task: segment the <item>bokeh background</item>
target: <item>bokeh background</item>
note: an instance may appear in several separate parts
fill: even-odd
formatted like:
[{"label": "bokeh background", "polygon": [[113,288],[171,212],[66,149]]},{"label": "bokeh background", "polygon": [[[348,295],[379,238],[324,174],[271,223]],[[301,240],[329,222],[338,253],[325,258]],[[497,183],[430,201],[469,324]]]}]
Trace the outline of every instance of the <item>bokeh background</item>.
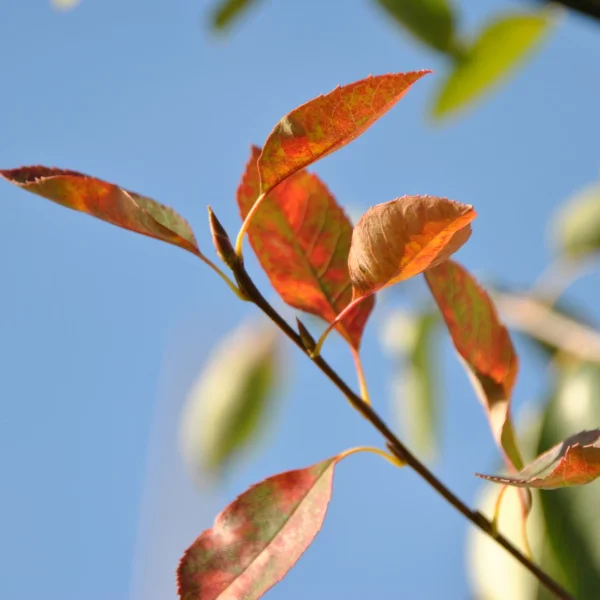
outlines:
[{"label": "bokeh background", "polygon": [[[431,68],[436,72],[420,81],[392,112],[354,143],[313,167],[352,214],[404,194],[432,193],[475,205],[479,214],[472,238],[458,256],[471,270],[519,287],[533,282],[553,258],[546,225],[557,207],[578,189],[599,178],[600,34],[594,21],[566,12],[535,56],[489,98],[461,117],[436,125],[427,114],[445,66],[444,59],[423,49],[371,4],[362,0],[263,2],[226,36],[211,32],[205,20],[208,4],[194,0],[84,0],[76,10],[62,14],[45,2],[2,0],[0,26],[2,69],[0,165],[4,168],[37,163],[79,170],[115,182],[175,207],[194,227],[202,249],[211,253],[205,207],[209,203],[232,233],[240,225],[234,195],[252,143],[261,144],[279,118],[303,101],[370,74]],[[271,429],[259,448],[237,460],[220,484],[194,480],[181,459],[178,437],[180,412],[186,395],[216,343],[255,311],[237,300],[207,268],[178,249],[110,227],[2,184],[0,364],[3,409],[0,415],[0,468],[4,485],[0,500],[0,598],[59,598],[169,600],[176,598],[174,571],[181,554],[223,506],[252,483],[273,473],[310,464],[354,445],[379,444],[379,438],[314,368],[284,341],[286,374],[273,409]],[[274,600],[314,598],[471,598],[464,553],[468,525],[409,470],[396,471],[373,455],[357,455],[341,464],[336,475],[334,495],[322,533],[287,578],[267,595]],[[467,501],[473,502],[481,486],[472,473],[497,469],[497,454],[483,413],[447,339],[439,349],[443,398],[436,473]],[[422,290],[416,282],[383,297],[365,335],[363,357],[375,406],[395,424],[389,382],[397,365],[382,353],[380,340],[389,310],[420,301]],[[532,406],[545,394],[541,360],[518,341],[523,365],[515,396],[516,411]],[[472,32],[497,11],[528,8],[527,2],[461,0],[462,28]],[[597,315],[598,277],[579,279],[570,292],[573,300]],[[350,354],[335,335],[327,343],[325,355],[351,382],[355,381]],[[249,268],[272,297],[254,258],[248,258]]]}]

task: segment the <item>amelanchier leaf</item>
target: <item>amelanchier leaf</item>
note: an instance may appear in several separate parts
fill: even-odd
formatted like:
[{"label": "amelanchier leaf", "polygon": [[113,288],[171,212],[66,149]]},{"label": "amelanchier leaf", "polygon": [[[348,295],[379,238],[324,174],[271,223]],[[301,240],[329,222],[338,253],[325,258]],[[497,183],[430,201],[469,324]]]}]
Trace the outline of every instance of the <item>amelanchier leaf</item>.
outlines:
[{"label": "amelanchier leaf", "polygon": [[381,289],[414,276],[446,260],[467,241],[471,233],[470,223],[477,216],[473,207],[446,199],[429,196],[405,196],[395,200],[372,207],[363,216],[354,228],[348,263],[354,298],[369,296]]},{"label": "amelanchier leaf", "polygon": [[553,489],[586,484],[600,477],[600,430],[592,430],[579,433],[570,437],[536,458],[515,476],[497,476],[477,474],[481,478],[506,485],[528,488]]},{"label": "amelanchier leaf", "polygon": [[[262,266],[274,287],[286,303],[293,307],[318,316],[329,323],[351,302],[352,292],[347,261],[352,234],[352,225],[342,209],[320,179],[314,174],[302,169],[281,183],[264,198],[249,226],[248,233],[250,242]],[[261,150],[254,147],[237,194],[237,198],[242,220],[246,217],[259,195],[259,182],[257,162]],[[358,349],[366,321],[374,305],[374,299],[362,303],[349,313],[336,327],[354,348]]]},{"label": "amelanchier leaf", "polygon": [[320,96],[300,106],[281,119],[267,139],[258,161],[258,167],[262,193],[266,193],[294,173],[349,143],[360,135],[399,101],[413,83],[431,71],[422,71],[374,76],[337,88],[328,94]]},{"label": "amelanchier leaf", "polygon": [[559,212],[553,222],[553,231],[555,244],[560,253],[570,258],[582,258],[600,253],[600,184],[596,184],[583,190],[564,205]]},{"label": "amelanchier leaf", "polygon": [[189,394],[181,416],[180,440],[184,457],[194,474],[219,474],[227,467],[233,458],[249,448],[263,431],[265,423],[270,417],[270,410],[276,386],[280,350],[277,343],[275,328],[253,323],[244,325],[233,332],[217,347]]},{"label": "amelanchier leaf", "polygon": [[514,68],[526,58],[549,30],[552,23],[551,12],[546,10],[535,13],[507,15],[495,20],[487,26],[459,60],[442,86],[435,101],[432,112],[434,117],[441,118],[464,108],[506,77]]},{"label": "amelanchier leaf", "polygon": [[433,48],[442,52],[448,52],[452,50],[454,44],[455,26],[455,15],[454,10],[449,0],[377,0],[378,4],[382,6],[387,12],[391,16],[420,40]]},{"label": "amelanchier leaf", "polygon": [[313,541],[322,526],[331,496],[334,468],[343,455],[338,455],[306,468],[275,475],[251,487],[226,508],[216,519],[212,528],[204,532],[185,553],[178,570],[178,587],[181,600],[256,600],[283,578]]},{"label": "amelanchier leaf", "polygon": [[173,210],[151,199],[126,190],[116,185],[74,171],[38,166],[32,166],[9,170],[0,170],[0,175],[10,182],[25,190],[47,198],[61,205],[93,216],[117,226],[184,248],[197,256],[201,256],[195,237],[188,223]]},{"label": "amelanchier leaf", "polygon": [[254,5],[258,4],[258,0],[220,0],[212,12],[212,23],[215,28],[221,30],[228,28],[248,10]]},{"label": "amelanchier leaf", "polygon": [[518,369],[518,359],[507,330],[500,322],[495,308],[488,294],[465,269],[454,261],[449,260],[425,272],[425,277],[445,321],[457,351],[464,361],[475,383],[481,400],[487,412],[494,437],[503,450],[510,466],[519,471],[523,464],[516,442],[510,416],[510,400]]}]

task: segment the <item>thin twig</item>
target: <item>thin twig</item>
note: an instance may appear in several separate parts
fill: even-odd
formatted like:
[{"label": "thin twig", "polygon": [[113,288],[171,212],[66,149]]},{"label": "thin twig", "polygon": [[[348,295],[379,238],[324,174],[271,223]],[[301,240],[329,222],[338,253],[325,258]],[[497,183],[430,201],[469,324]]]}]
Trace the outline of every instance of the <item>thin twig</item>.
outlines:
[{"label": "thin twig", "polygon": [[311,356],[301,338],[267,301],[256,287],[241,261],[237,260],[230,265],[240,288],[253,303],[264,312],[303,353],[309,357],[326,376],[344,395],[355,409],[359,411],[384,437],[391,452],[400,460],[412,468],[433,488],[467,519],[493,539],[508,552],[539,580],[539,582],[561,600],[574,600],[573,596],[548,574],[521,552],[507,539],[495,530],[492,523],[478,511],[473,511],[448,488],[422,463],[409,450],[394,434],[374,409],[355,393],[326,361],[320,356]]}]

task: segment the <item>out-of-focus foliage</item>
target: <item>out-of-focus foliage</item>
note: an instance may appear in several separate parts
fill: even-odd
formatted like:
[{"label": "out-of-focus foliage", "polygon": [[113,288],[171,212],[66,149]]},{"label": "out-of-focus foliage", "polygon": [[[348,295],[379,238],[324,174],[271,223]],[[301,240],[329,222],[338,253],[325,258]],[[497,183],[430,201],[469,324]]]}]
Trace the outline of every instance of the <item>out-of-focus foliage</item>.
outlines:
[{"label": "out-of-focus foliage", "polygon": [[571,259],[582,259],[590,256],[597,257],[600,250],[600,184],[595,184],[585,188],[562,206],[555,218],[553,225],[553,241],[556,248],[559,253]]},{"label": "out-of-focus foliage", "polygon": [[81,0],[51,0],[51,5],[57,10],[62,11],[66,11],[71,10],[75,8],[80,4]]},{"label": "out-of-focus foliage", "polygon": [[230,27],[248,11],[253,5],[258,4],[259,0],[220,0],[213,9],[211,16],[211,21],[215,29],[219,30],[223,30]]},{"label": "out-of-focus foliage", "polygon": [[456,17],[454,8],[448,0],[377,0],[378,4],[382,6],[389,15],[418,39],[434,49],[443,52],[452,52],[455,44],[455,37]]},{"label": "out-of-focus foliage", "polygon": [[435,312],[412,312],[396,310],[387,317],[383,325],[382,341],[394,361],[393,392],[393,407],[398,417],[402,432],[402,437],[420,455],[433,456],[437,453],[440,421],[440,404],[439,400],[440,388],[436,379],[439,375],[439,366],[436,361],[434,347],[436,327],[440,320]]},{"label": "out-of-focus foliage", "polygon": [[550,11],[506,16],[494,20],[480,32],[478,37],[466,47],[462,56],[458,58],[442,85],[434,102],[432,113],[435,118],[445,117],[467,107],[493,86],[498,84],[517,66],[524,60],[549,30],[552,20]]},{"label": "out-of-focus foliage", "polygon": [[[544,569],[571,591],[576,598],[595,598],[600,588],[600,517],[597,510],[600,505],[600,484],[596,482],[582,487],[535,492],[533,510],[529,520],[529,535],[535,557]],[[571,359],[556,362],[552,388],[557,390],[540,408],[541,413],[535,415],[535,424],[519,438],[526,454],[533,456],[580,429],[600,424],[600,366]],[[469,541],[470,577],[478,598],[489,600],[531,600],[552,600],[552,596],[514,561],[510,559],[485,536],[474,530]],[[520,533],[516,490],[512,489],[505,494],[500,515],[499,530],[520,545]],[[487,483],[483,487],[485,500],[481,503],[486,514],[491,514],[500,488]]]},{"label": "out-of-focus foliage", "polygon": [[244,325],[230,334],[216,349],[189,394],[181,416],[181,447],[186,461],[195,475],[207,474],[220,474],[230,463],[232,459],[258,441],[264,432],[264,427],[271,417],[276,380],[280,375],[281,362],[278,358],[279,351],[275,328],[254,324]]},{"label": "out-of-focus foliage", "polygon": [[[596,482],[586,486],[540,493],[548,541],[560,569],[555,574],[573,593],[576,598],[595,598],[600,588],[600,489],[600,484]],[[543,424],[537,447],[537,452],[581,429],[600,425],[600,366],[582,362],[569,361],[559,366],[557,391],[551,399],[545,412]]]}]

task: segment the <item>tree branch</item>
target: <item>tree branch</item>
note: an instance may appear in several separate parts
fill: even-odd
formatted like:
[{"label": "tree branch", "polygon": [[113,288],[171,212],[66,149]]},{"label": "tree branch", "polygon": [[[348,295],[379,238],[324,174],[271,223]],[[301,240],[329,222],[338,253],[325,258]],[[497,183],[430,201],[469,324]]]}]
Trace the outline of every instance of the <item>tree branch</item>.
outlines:
[{"label": "tree branch", "polygon": [[561,4],[570,9],[586,15],[595,19],[600,20],[600,0],[540,0],[546,4],[555,3]]},{"label": "tree branch", "polygon": [[450,504],[468,520],[498,543],[536,577],[541,584],[561,600],[575,600],[559,583],[522,553],[507,539],[496,531],[492,523],[480,512],[472,510],[434,475],[394,434],[373,408],[354,392],[328,363],[320,356],[312,357],[299,335],[267,301],[258,290],[245,268],[241,260],[235,259],[229,265],[243,293],[270,318],[301,351],[312,360],[325,375],[343,394],[354,408],[360,412],[384,437],[391,452],[415,471]]}]

